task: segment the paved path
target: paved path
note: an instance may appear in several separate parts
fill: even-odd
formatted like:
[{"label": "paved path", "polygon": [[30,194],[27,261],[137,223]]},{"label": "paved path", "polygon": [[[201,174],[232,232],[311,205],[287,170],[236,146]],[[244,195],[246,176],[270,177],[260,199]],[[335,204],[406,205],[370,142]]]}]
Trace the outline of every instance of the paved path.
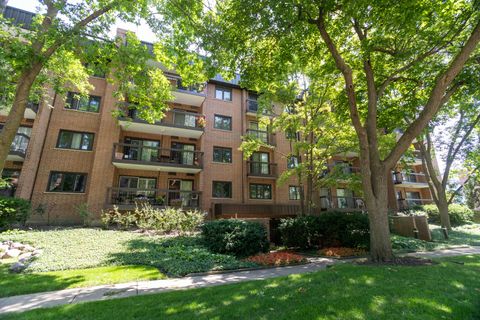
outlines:
[{"label": "paved path", "polygon": [[75,303],[126,297],[183,289],[196,288],[220,285],[253,280],[259,280],[295,274],[299,274],[318,271],[326,268],[326,266],[336,263],[336,260],[320,258],[313,258],[309,264],[265,269],[198,276],[162,280],[134,282],[112,285],[107,285],[85,288],[78,288],[9,297],[0,299],[0,314],[10,312],[21,312],[37,308],[42,308]]},{"label": "paved path", "polygon": [[[325,269],[327,265],[330,265],[341,262],[338,260],[320,258],[311,258],[309,264],[298,266],[291,266],[275,268],[207,275],[151,281],[138,282],[134,282],[112,285],[104,285],[95,287],[70,289],[9,297],[0,299],[0,314],[10,312],[21,312],[38,308],[42,308],[75,303],[126,297],[170,291],[175,290],[213,286],[253,280],[259,280],[283,276],[313,272]],[[427,252],[411,253],[405,255],[429,258],[434,258],[465,255],[472,254],[480,254],[480,247],[464,247]]]}]

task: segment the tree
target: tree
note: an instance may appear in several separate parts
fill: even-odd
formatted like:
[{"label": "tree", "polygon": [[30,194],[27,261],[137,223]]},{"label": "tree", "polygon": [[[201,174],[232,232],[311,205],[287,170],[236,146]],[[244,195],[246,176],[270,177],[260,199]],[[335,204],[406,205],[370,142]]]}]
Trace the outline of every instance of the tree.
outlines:
[{"label": "tree", "polygon": [[[458,90],[447,105],[442,114],[439,115],[436,120],[429,125],[424,135],[424,141],[420,141],[419,145],[424,169],[433,199],[439,210],[441,223],[442,227],[450,231],[451,227],[448,211],[448,207],[459,194],[465,184],[480,171],[480,164],[475,164],[470,168],[464,166],[467,170],[463,173],[464,177],[450,190],[448,182],[455,164],[455,162],[466,163],[473,158],[480,152],[479,141],[475,135],[476,130],[480,129],[480,102],[473,98],[468,98],[478,96],[478,94],[472,94],[463,90]],[[437,168],[435,162],[435,156],[443,153],[444,170],[441,173]],[[474,78],[468,82],[474,92],[478,92],[478,87]],[[436,135],[436,142],[432,137],[432,132],[435,127],[441,127],[441,133]]]},{"label": "tree", "polygon": [[[291,75],[294,67],[302,64],[315,64],[323,68],[317,77],[328,75],[342,75],[344,90],[339,90],[336,113],[346,112],[356,132],[359,144],[363,194],[369,214],[371,242],[370,256],[375,262],[393,259],[387,215],[387,183],[391,171],[402,155],[451,95],[452,84],[465,65],[470,62],[480,40],[480,31],[478,1],[373,1],[369,0],[347,1],[326,0],[322,1],[287,1],[269,0],[257,1],[237,0],[217,1],[215,8],[199,5],[197,1],[174,1],[175,13],[170,19],[174,22],[172,32],[162,34],[163,43],[161,49],[166,53],[162,60],[168,63],[186,65],[185,58],[192,64],[208,71],[219,71],[226,76],[240,72],[244,86],[260,91],[274,87]],[[404,129],[401,137],[384,156],[380,151],[378,138],[396,128]],[[194,53],[205,53],[205,58],[190,59]]]},{"label": "tree", "polygon": [[[329,159],[353,151],[357,151],[355,142],[352,138],[354,134],[351,126],[337,118],[335,113],[331,113],[334,81],[325,79],[321,82],[309,82],[308,89],[300,87],[298,79],[294,79],[272,92],[263,92],[258,101],[259,103],[258,113],[261,123],[272,132],[279,134],[285,133],[290,143],[290,153],[281,155],[287,158],[288,170],[282,172],[278,180],[278,184],[283,184],[293,177],[297,180],[300,190],[300,214],[309,215],[315,206],[314,199],[314,192],[320,188],[335,185],[340,178],[345,184],[353,185],[357,180],[355,175],[351,173],[350,167],[333,166],[329,163]],[[244,152],[244,156],[247,160],[253,153],[263,147],[270,148],[267,142],[254,136],[245,136],[240,149]],[[314,70],[304,70],[304,77]],[[271,108],[273,102],[281,106],[276,108]],[[276,113],[277,109],[283,112]]]},{"label": "tree", "polygon": [[14,25],[8,20],[0,18],[0,88],[2,107],[10,110],[0,138],[0,172],[2,171],[12,142],[23,117],[28,101],[40,102],[46,99],[47,88],[53,88],[55,92],[62,94],[72,87],[82,95],[86,95],[90,87],[89,76],[100,70],[106,73],[109,81],[113,81],[117,85],[116,96],[121,101],[127,101],[133,105],[142,105],[141,116],[150,121],[161,118],[167,106],[165,102],[170,96],[170,85],[160,69],[149,64],[151,56],[147,48],[138,41],[133,34],[127,34],[127,39],[108,40],[108,33],[117,19],[134,22],[141,18],[150,19],[150,5],[159,4],[153,0],[130,1],[126,0],[88,0],[78,1],[56,0],[41,0],[43,14],[38,13],[30,25],[21,27]]}]

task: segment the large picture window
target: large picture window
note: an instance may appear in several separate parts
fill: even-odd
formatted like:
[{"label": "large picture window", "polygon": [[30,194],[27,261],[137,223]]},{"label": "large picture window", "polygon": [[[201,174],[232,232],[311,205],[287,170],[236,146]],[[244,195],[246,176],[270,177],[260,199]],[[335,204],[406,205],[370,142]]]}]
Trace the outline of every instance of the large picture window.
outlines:
[{"label": "large picture window", "polygon": [[99,112],[101,100],[101,97],[91,95],[87,97],[81,96],[77,93],[73,92],[68,92],[65,107],[67,109],[89,112]]},{"label": "large picture window", "polygon": [[269,184],[250,184],[250,198],[253,199],[272,199],[272,186]]},{"label": "large picture window", "polygon": [[214,162],[231,163],[232,161],[232,150],[231,148],[217,147],[213,147],[213,160]]},{"label": "large picture window", "polygon": [[212,197],[217,198],[232,198],[232,182],[220,181],[213,181],[212,184]]},{"label": "large picture window", "polygon": [[49,192],[66,192],[81,193],[85,192],[85,190],[87,175],[86,173],[82,173],[60,172],[52,171],[50,174],[49,184],[47,190]]},{"label": "large picture window", "polygon": [[219,129],[232,131],[232,118],[228,116],[216,115],[214,117],[214,128]]},{"label": "large picture window", "polygon": [[77,132],[65,130],[60,130],[58,139],[57,144],[57,148],[67,149],[84,150],[92,150],[93,148],[94,133]]}]

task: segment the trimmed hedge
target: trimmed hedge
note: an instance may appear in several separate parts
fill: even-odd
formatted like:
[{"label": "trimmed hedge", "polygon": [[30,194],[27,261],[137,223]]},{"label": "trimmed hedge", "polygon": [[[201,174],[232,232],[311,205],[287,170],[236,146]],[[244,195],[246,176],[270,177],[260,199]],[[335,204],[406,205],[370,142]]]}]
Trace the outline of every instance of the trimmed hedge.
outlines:
[{"label": "trimmed hedge", "polygon": [[230,254],[239,257],[247,257],[262,252],[268,252],[269,247],[269,243],[265,226],[257,222],[253,222],[236,219],[223,219],[204,223],[201,227],[202,234],[204,241],[204,245],[211,251],[215,253]]},{"label": "trimmed hedge", "polygon": [[30,202],[24,199],[19,198],[5,197],[0,197],[0,231],[8,229],[13,225],[17,223],[24,224],[30,215],[31,211],[31,206]]},{"label": "trimmed hedge", "polygon": [[368,215],[361,213],[327,212],[316,216],[303,216],[294,218],[282,219],[279,228],[283,244],[288,247],[298,247],[304,249],[322,247],[339,247],[337,246],[369,249],[369,228]]},{"label": "trimmed hedge", "polygon": [[[449,212],[450,220],[452,226],[458,226],[466,224],[473,222],[474,217],[474,213],[471,209],[466,206],[457,204],[451,204],[448,208]],[[427,214],[430,222],[436,223],[440,224],[440,216],[438,208],[435,204],[430,204],[422,206],[422,210]]]}]

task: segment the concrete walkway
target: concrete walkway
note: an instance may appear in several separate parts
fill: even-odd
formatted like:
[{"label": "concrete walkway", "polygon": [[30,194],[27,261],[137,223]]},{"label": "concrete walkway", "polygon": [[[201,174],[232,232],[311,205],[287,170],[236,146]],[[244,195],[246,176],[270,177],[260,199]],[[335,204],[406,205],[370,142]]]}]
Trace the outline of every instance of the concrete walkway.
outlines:
[{"label": "concrete walkway", "polygon": [[[70,289],[9,297],[0,299],[0,314],[10,312],[21,312],[38,308],[43,308],[76,303],[110,299],[157,293],[176,290],[214,286],[253,280],[260,280],[294,274],[300,274],[322,270],[335,263],[345,263],[345,261],[321,258],[310,258],[310,263],[305,265],[281,267],[275,268],[196,276],[152,281],[134,282],[112,285],[104,285],[95,287]],[[435,258],[476,254],[480,254],[480,247],[463,247],[427,252],[410,253],[404,255],[428,258]]]},{"label": "concrete walkway", "polygon": [[107,285],[85,288],[78,288],[9,297],[0,299],[0,314],[10,312],[21,312],[38,308],[43,308],[76,303],[117,298],[131,297],[132,296],[157,293],[175,290],[206,287],[240,282],[254,280],[260,280],[294,274],[299,274],[318,271],[326,268],[327,265],[331,265],[337,262],[337,260],[321,258],[312,258],[309,264],[274,268],[206,275],[162,280],[133,282],[113,285]]}]

